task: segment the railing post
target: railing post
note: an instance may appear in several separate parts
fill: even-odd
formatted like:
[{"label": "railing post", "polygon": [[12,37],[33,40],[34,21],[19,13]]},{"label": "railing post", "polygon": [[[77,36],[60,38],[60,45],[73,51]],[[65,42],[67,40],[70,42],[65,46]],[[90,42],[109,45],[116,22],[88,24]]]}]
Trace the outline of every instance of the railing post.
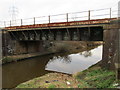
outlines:
[{"label": "railing post", "polygon": [[34,18],[34,26],[35,24],[35,16]]},{"label": "railing post", "polygon": [[111,14],[112,14],[111,9],[110,7],[110,18],[110,20],[112,15]]},{"label": "railing post", "polygon": [[21,18],[21,27],[23,24],[23,22]]},{"label": "railing post", "polygon": [[90,13],[91,13],[89,9],[88,14],[88,20],[90,20]]},{"label": "railing post", "polygon": [[51,20],[50,19],[50,15],[48,16],[49,22],[49,24]]},{"label": "railing post", "polygon": [[68,14],[67,12],[66,17],[67,22],[69,22],[69,19]]},{"label": "railing post", "polygon": [[4,25],[6,28],[6,22],[4,20]]},{"label": "railing post", "polygon": [[10,22],[10,28],[11,26],[11,20]]}]

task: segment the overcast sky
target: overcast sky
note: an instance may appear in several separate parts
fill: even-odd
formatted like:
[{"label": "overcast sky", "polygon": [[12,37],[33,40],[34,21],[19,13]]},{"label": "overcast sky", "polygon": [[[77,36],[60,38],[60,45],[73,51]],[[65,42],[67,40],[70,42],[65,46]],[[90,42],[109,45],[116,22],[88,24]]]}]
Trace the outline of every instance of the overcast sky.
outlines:
[{"label": "overcast sky", "polygon": [[14,10],[18,12],[17,15],[16,19],[17,17],[17,19],[24,18],[29,18],[34,17],[51,15],[56,14],[72,12],[78,12],[88,10],[95,9],[108,8],[113,7],[113,8],[118,4],[116,3],[120,0],[0,0],[0,21],[7,20],[11,19],[11,11],[12,11],[11,9],[13,5],[18,9]]}]

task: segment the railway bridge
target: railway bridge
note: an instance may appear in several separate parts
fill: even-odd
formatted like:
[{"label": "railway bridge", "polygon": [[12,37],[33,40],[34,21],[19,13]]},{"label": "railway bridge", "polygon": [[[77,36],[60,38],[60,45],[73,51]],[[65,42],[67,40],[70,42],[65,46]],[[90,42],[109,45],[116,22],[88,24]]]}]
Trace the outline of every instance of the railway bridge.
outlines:
[{"label": "railway bridge", "polygon": [[67,41],[103,41],[103,37],[104,27],[106,24],[110,24],[111,19],[112,20],[114,20],[117,18],[108,18],[106,19],[87,20],[81,21],[63,22],[57,23],[39,24],[29,25],[18,26],[6,27],[5,29],[9,32],[12,37],[13,40],[24,41],[38,41],[43,40],[56,41],[54,40],[60,41],[64,41],[62,40]]},{"label": "railway bridge", "polygon": [[5,31],[6,29],[12,37],[12,39],[20,41],[39,41],[43,40],[56,41],[54,40],[61,41],[59,40],[64,41],[103,41],[103,38],[104,26],[110,24],[111,19],[112,20],[116,20],[117,19],[116,17],[112,17],[112,13],[111,8],[108,8],[106,9],[92,10],[80,12],[70,13],[55,15],[44,16],[40,17],[36,17],[27,19],[23,19],[6,22],[4,22],[5,27]]},{"label": "railway bridge", "polygon": [[[9,34],[11,37],[13,41],[22,42],[31,42],[32,40],[32,43],[42,41],[104,41],[103,52],[103,61],[102,66],[111,69],[115,69],[117,73],[120,73],[120,64],[119,62],[120,58],[119,51],[120,53],[119,45],[120,47],[119,41],[120,40],[119,33],[120,35],[119,18],[117,17],[112,17],[112,13],[111,9],[107,9],[108,11],[104,11],[104,9],[99,9],[101,10],[92,10],[81,12],[73,13],[69,13],[56,15],[46,16],[34,18],[26,19],[22,19],[15,21],[4,22],[5,27],[3,30],[3,32]],[[117,78],[120,78],[118,75]],[[25,22],[28,21],[28,23]],[[96,14],[97,12],[97,16]]]}]

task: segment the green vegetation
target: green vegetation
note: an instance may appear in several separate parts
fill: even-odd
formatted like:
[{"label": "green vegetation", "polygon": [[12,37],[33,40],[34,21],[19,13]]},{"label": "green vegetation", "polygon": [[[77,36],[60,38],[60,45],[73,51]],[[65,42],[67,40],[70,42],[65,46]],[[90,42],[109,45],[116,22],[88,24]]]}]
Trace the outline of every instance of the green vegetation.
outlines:
[{"label": "green vegetation", "polygon": [[49,88],[55,88],[56,86],[52,84],[47,87]]},{"label": "green vegetation", "polygon": [[4,57],[2,60],[2,63],[6,63],[14,61],[12,58],[8,57]]},{"label": "green vegetation", "polygon": [[[119,82],[117,81],[115,81],[115,73],[114,71],[110,71],[105,69],[101,69],[101,68],[97,66],[94,66],[82,72],[77,73],[76,75],[70,76],[65,74],[55,73],[50,73],[45,75],[41,77],[36,78],[32,80],[28,81],[17,86],[17,88],[50,88],[48,89],[57,88],[72,88],[70,89],[75,88],[101,88],[99,89],[108,88],[115,88]],[[70,84],[69,85],[65,82],[70,82]],[[46,80],[48,80],[48,83],[45,83]]]},{"label": "green vegetation", "polygon": [[[116,87],[112,85],[115,83],[116,83],[115,80],[115,72],[104,69],[102,69],[99,67],[93,67],[95,68],[91,68],[82,72],[79,73],[75,76],[78,81],[84,83],[85,86],[86,84],[86,87],[93,88],[114,88]],[[77,86],[80,88],[86,88],[84,86],[80,85]]]},{"label": "green vegetation", "polygon": [[[21,84],[16,88],[37,88],[35,87],[40,88],[39,84],[34,84],[38,82],[36,82],[38,79],[39,78],[35,78],[35,79],[29,81]],[[39,79],[39,80],[40,80],[41,79]]]}]

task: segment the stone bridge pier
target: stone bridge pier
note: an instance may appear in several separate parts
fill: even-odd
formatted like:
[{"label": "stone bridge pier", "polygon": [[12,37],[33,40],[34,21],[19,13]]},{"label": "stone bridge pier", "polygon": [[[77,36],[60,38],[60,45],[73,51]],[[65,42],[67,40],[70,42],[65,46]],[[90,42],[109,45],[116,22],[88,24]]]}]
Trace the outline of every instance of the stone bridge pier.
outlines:
[{"label": "stone bridge pier", "polygon": [[115,70],[117,74],[116,73],[116,78],[119,79],[120,79],[120,22],[119,20],[117,21],[112,21],[110,25],[104,27],[105,30],[104,31],[103,39],[104,43],[103,50],[103,54],[101,66],[104,67],[105,67],[111,70]]}]

